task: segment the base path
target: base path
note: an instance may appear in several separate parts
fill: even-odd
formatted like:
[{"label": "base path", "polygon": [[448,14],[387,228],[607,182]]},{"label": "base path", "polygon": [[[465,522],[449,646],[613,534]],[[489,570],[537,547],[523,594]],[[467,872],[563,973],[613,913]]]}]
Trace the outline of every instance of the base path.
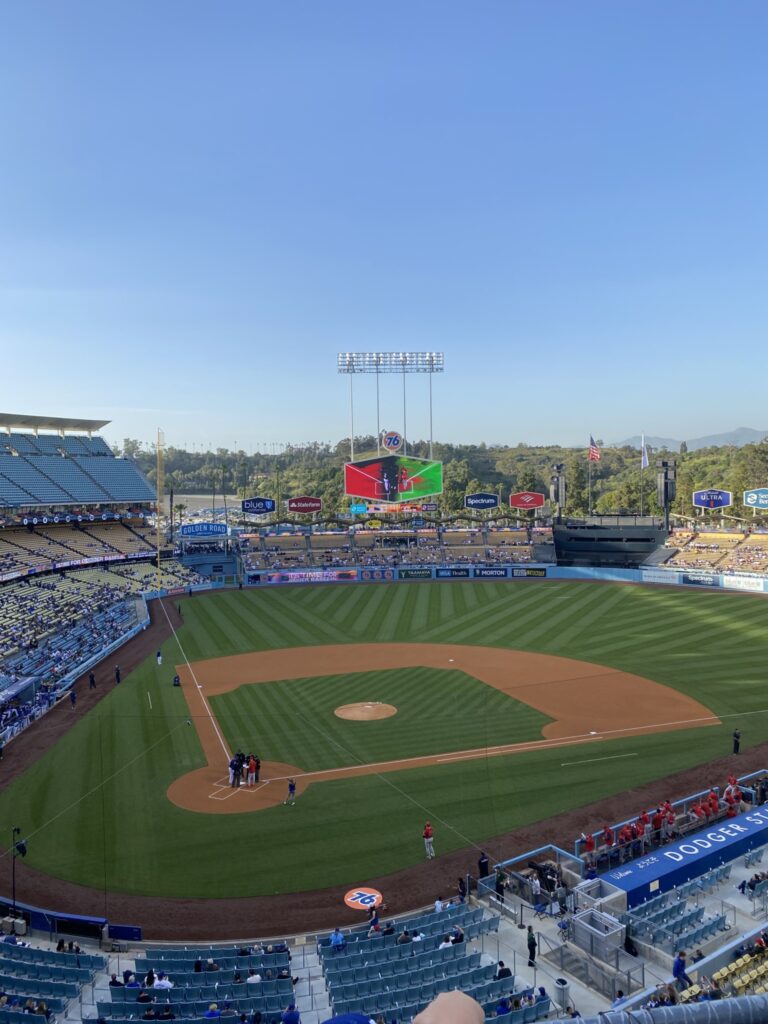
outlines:
[{"label": "base path", "polygon": [[[205,813],[240,813],[274,806],[285,799],[288,777],[295,777],[299,794],[310,785],[365,774],[378,774],[550,747],[721,723],[708,708],[683,693],[648,679],[603,666],[566,658],[505,649],[469,646],[392,643],[333,645],[254,652],[177,666],[183,688],[208,764],[175,780],[168,789],[168,798],[180,808]],[[318,771],[304,772],[296,765],[264,761],[257,786],[230,788],[226,771],[230,754],[207,699],[244,685],[355,672],[390,670],[422,666],[460,670],[553,718],[545,727],[540,740]]]}]

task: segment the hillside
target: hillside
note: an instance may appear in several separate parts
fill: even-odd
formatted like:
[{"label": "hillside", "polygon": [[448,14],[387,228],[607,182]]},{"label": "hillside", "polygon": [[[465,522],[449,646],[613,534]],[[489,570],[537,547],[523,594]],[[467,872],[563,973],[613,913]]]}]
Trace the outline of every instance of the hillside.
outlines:
[{"label": "hillside", "polygon": [[[225,449],[203,453],[171,448],[166,452],[166,492],[221,495],[224,490],[244,497],[257,494],[283,500],[292,495],[307,494],[322,496],[326,513],[344,512],[350,502],[343,496],[343,464],[348,458],[348,440],[333,446],[319,444],[290,448],[278,454],[232,452]],[[434,457],[444,462],[444,493],[439,503],[442,513],[462,512],[464,494],[476,491],[500,492],[504,504],[513,490],[539,490],[548,495],[553,464],[564,464],[568,481],[568,513],[579,515],[587,511],[588,464],[585,451],[559,447],[452,445],[434,443]],[[691,493],[697,488],[718,487],[733,491],[736,503],[731,512],[737,516],[748,515],[740,504],[743,490],[768,485],[768,440],[735,447],[712,446],[674,454],[678,467],[678,494],[673,511],[685,516],[692,514]],[[601,460],[593,464],[593,508],[602,514],[640,511],[640,453],[638,447],[626,446],[611,448],[601,446]],[[150,479],[155,479],[155,451],[127,438],[121,452],[135,459]],[[643,473],[644,507],[646,514],[659,512],[655,497],[655,454],[650,454],[650,467]],[[356,454],[360,457],[375,451],[375,438],[356,438]],[[428,457],[428,442],[421,441],[408,447],[411,454]]]}]

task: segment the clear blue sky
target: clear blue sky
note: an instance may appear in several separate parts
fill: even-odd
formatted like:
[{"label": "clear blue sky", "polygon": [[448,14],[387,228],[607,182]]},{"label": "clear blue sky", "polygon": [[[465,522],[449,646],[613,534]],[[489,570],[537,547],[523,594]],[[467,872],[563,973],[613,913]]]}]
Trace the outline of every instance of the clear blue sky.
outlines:
[{"label": "clear blue sky", "polygon": [[[321,0],[200,2],[196,0],[13,0],[4,7],[0,40],[0,337],[3,411],[111,418],[106,437],[150,439],[161,425],[170,444],[256,447],[269,443],[340,439],[349,432],[347,381],[334,371],[338,350],[439,349],[446,353],[446,374],[435,378],[434,436],[440,440],[582,444],[591,433],[611,442],[641,432],[685,438],[743,425],[768,428],[764,398],[768,367],[768,132],[768,4],[763,0],[543,0],[486,2]],[[426,384],[412,377],[407,420],[411,436],[427,436]],[[371,380],[358,386],[356,425],[360,433],[376,429]],[[382,387],[383,426],[402,428],[399,381]]]}]

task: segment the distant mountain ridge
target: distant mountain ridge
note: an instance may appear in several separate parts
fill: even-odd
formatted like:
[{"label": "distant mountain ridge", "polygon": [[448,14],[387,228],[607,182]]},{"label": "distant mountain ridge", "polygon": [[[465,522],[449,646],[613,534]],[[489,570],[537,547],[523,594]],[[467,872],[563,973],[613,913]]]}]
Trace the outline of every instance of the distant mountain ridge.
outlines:
[{"label": "distant mountain ridge", "polygon": [[[666,448],[671,451],[678,451],[683,440],[685,440],[689,451],[693,451],[710,447],[732,446],[741,447],[748,444],[760,442],[768,436],[768,430],[756,430],[752,428],[740,427],[728,432],[694,438],[676,439],[645,435],[646,444],[655,449]],[[637,435],[615,444],[615,447],[627,447],[640,448],[641,444],[641,435]]]}]

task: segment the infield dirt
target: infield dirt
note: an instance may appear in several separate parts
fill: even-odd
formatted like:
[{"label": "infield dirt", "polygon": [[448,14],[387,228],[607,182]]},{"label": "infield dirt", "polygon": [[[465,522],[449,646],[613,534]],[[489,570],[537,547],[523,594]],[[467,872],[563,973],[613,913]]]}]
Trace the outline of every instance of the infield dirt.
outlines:
[{"label": "infield dirt", "polygon": [[[168,789],[168,798],[179,807],[201,813],[241,813],[275,806],[285,798],[288,776],[295,777],[299,795],[310,785],[359,775],[380,774],[471,759],[507,755],[526,750],[592,742],[604,737],[626,736],[721,724],[708,708],[682,693],[643,677],[574,659],[496,648],[470,646],[390,643],[332,645],[253,652],[176,666],[208,764],[175,780]],[[441,754],[304,773],[300,766],[263,760],[258,785],[229,787],[227,769],[230,756],[207,699],[245,685],[356,672],[402,669],[418,666],[459,670],[550,716],[541,740],[458,751],[448,750]]]}]

